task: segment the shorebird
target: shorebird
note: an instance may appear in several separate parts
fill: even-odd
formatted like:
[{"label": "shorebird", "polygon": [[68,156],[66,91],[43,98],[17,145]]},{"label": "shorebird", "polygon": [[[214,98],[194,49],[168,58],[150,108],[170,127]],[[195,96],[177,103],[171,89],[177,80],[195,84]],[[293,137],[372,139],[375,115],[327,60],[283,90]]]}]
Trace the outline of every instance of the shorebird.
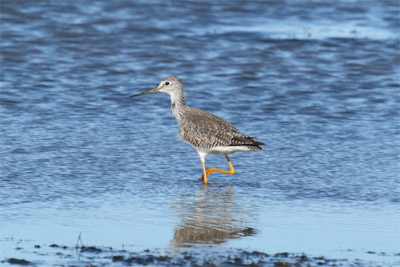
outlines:
[{"label": "shorebird", "polygon": [[[129,97],[135,97],[148,94],[160,92],[169,94],[171,99],[171,109],[178,123],[179,127],[178,137],[191,146],[199,154],[202,164],[203,175],[200,178],[206,186],[208,182],[207,177],[214,172],[218,172],[226,174],[233,175],[235,171],[228,155],[240,151],[262,151],[261,145],[266,145],[263,143],[255,140],[254,138],[241,133],[231,124],[225,120],[217,116],[202,110],[186,105],[184,97],[184,86],[180,79],[175,76],[168,76],[162,80],[156,88],[137,94],[132,95]],[[205,159],[208,154],[224,154],[228,162],[230,169],[229,171],[215,168],[212,167],[206,170],[205,163]]]}]

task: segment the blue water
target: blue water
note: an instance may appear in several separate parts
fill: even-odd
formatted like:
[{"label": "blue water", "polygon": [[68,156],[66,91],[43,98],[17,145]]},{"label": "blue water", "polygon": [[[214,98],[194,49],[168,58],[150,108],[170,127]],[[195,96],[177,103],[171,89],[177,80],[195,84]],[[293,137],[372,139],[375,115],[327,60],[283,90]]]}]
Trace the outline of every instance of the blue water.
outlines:
[{"label": "blue water", "polygon": [[[135,250],[183,248],[208,253],[236,248],[274,253],[283,251],[361,260],[366,264],[394,265],[400,262],[393,254],[400,252],[400,113],[400,63],[399,1],[244,1],[199,2],[130,1],[20,1],[2,0],[1,4],[1,42],[0,235],[0,261],[13,256],[43,262],[39,255],[16,250],[16,240],[28,240],[34,244],[58,244],[74,246],[81,231],[84,243],[99,246],[130,247]],[[198,179],[202,173],[200,160],[196,152],[176,138],[177,124],[171,112],[169,97],[163,93],[132,99],[129,95],[153,88],[167,75],[177,75],[184,83],[187,103],[225,118],[241,131],[267,144],[262,152],[232,154],[231,159],[236,171],[235,175],[211,174],[209,187],[204,188]],[[224,156],[212,155],[207,158],[207,167],[228,168]],[[63,263],[63,259],[49,258],[47,264]]]}]

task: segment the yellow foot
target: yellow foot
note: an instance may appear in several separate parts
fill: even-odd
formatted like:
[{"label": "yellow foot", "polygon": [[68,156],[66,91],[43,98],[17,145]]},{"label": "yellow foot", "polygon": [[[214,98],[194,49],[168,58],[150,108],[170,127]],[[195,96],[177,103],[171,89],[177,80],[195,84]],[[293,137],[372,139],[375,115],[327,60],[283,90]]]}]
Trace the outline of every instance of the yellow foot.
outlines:
[{"label": "yellow foot", "polygon": [[204,181],[204,177],[206,174],[206,178],[213,172],[215,171],[215,168],[210,168],[205,172],[206,173],[202,175],[199,179],[200,181]]},{"label": "yellow foot", "polygon": [[[207,177],[211,174],[216,171],[220,171],[221,170],[212,167],[210,168],[206,171],[205,170],[205,174],[203,174],[200,178],[201,182],[202,180],[204,184],[205,184],[209,183],[207,181]],[[205,181],[204,178],[204,177],[206,177]]]},{"label": "yellow foot", "polygon": [[228,156],[226,154],[225,156],[228,162],[230,169],[229,171],[219,169],[211,167],[206,172],[205,167],[205,165],[203,161],[202,164],[203,170],[203,174],[200,178],[200,179],[206,186],[207,182],[208,184],[207,177],[214,172],[218,172],[230,175],[233,175],[235,171],[231,162]]},{"label": "yellow foot", "polygon": [[208,183],[207,177],[206,179],[204,179],[204,175],[203,175],[198,179],[203,182],[204,185],[207,185]]}]

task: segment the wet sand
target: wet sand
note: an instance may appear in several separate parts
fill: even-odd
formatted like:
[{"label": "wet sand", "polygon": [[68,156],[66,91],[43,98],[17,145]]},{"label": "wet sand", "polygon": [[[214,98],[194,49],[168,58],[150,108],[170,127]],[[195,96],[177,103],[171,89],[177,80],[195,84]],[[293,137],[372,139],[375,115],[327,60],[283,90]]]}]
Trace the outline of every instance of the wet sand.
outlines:
[{"label": "wet sand", "polygon": [[112,265],[127,266],[298,266],[396,266],[385,263],[385,257],[390,258],[397,257],[400,261],[400,253],[392,255],[370,251],[366,252],[368,254],[375,254],[382,258],[382,262],[378,263],[373,261],[328,258],[323,256],[313,256],[302,253],[294,253],[286,252],[271,254],[259,251],[250,251],[238,249],[231,249],[227,251],[211,252],[207,249],[195,251],[195,250],[176,249],[166,250],[151,250],[147,249],[140,251],[136,251],[129,247],[116,248],[110,247],[86,246],[79,244],[74,247],[57,244],[43,245],[36,244],[32,246],[32,241],[17,240],[19,241],[7,240],[14,242],[16,249],[25,257],[15,258],[13,257],[2,259],[0,263],[6,265],[37,266],[45,266],[49,265],[60,266],[108,266]]}]

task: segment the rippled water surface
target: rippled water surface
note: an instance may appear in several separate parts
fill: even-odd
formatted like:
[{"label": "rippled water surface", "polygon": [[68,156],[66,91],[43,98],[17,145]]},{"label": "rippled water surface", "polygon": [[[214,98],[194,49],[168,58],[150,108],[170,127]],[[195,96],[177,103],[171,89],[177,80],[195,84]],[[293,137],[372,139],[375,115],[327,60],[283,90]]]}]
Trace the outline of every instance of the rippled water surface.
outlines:
[{"label": "rippled water surface", "polygon": [[[399,257],[394,255],[400,251],[399,120],[400,85],[399,80],[399,3],[395,1],[223,1],[219,2],[115,1],[20,1],[2,0],[1,5],[1,128],[0,259],[22,255],[33,262],[39,255],[23,255],[13,240],[31,240],[36,244],[58,244],[74,245],[80,232],[84,242],[93,245],[167,250],[183,248],[208,253],[236,248],[276,253],[285,251],[346,258],[391,265],[399,264]],[[238,153],[231,155],[236,175],[211,174],[209,186],[203,187],[198,180],[202,172],[198,153],[176,138],[177,124],[171,112],[169,95],[158,94],[132,99],[129,95],[153,88],[167,75],[179,75],[185,86],[187,103],[225,118],[241,131],[265,143],[264,152]],[[205,163],[210,167],[228,168],[224,156],[210,155]]]}]

